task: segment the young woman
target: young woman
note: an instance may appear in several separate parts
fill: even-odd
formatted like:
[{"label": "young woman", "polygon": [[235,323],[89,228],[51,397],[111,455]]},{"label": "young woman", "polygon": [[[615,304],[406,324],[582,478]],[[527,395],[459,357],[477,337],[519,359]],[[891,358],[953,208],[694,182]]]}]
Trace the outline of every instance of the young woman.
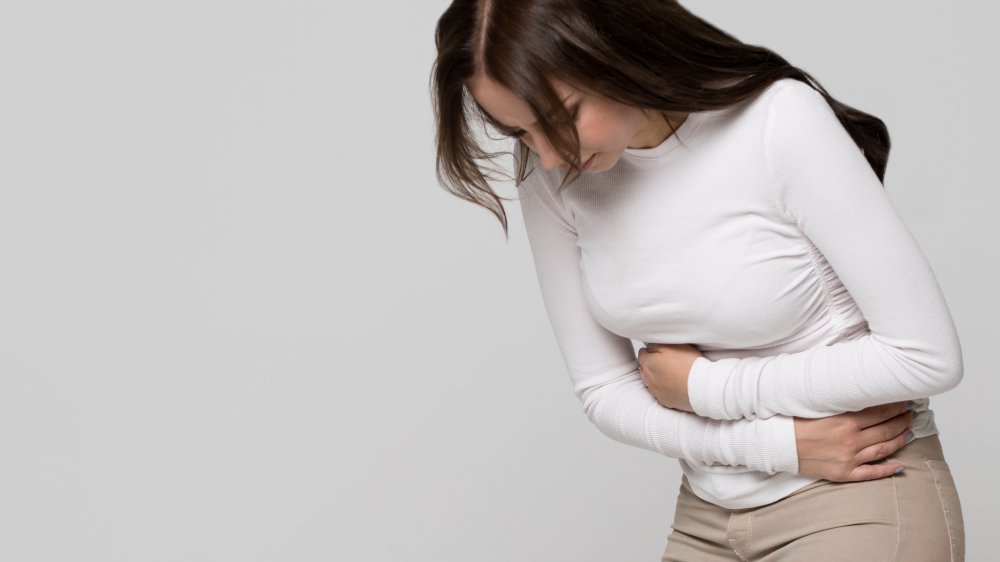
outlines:
[{"label": "young woman", "polygon": [[[883,121],[836,101],[809,75],[766,48],[746,45],[668,0],[455,0],[438,22],[434,74],[438,174],[445,188],[492,211],[507,230],[503,204],[486,180],[497,177],[496,154],[478,144],[477,126],[485,124],[512,138],[519,198],[545,304],[572,381],[589,419],[611,438],[680,459],[684,474],[664,561],[961,560],[965,546],[959,499],[942,451],[927,397],[951,389],[962,377],[961,352],[953,321],[928,263],[882,189],[890,140]],[[647,342],[637,355],[631,340]]]}]

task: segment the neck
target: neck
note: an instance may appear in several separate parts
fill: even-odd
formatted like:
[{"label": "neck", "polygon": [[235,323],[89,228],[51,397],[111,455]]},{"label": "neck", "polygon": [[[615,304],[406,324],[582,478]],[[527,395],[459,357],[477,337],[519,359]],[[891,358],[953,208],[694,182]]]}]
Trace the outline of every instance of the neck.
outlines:
[{"label": "neck", "polygon": [[637,137],[634,145],[627,148],[635,148],[639,149],[650,148],[660,145],[673,134],[673,132],[685,122],[689,114],[685,113],[680,113],[664,114],[660,112],[653,112],[650,116],[650,122],[647,131]]}]

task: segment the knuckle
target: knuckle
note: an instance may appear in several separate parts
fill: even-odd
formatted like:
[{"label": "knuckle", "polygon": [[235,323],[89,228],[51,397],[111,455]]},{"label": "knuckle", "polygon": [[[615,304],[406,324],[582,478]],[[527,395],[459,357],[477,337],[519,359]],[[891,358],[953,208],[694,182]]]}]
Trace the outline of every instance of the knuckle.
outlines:
[{"label": "knuckle", "polygon": [[896,453],[905,446],[905,436],[900,439],[887,442],[884,453],[883,457],[888,457]]},{"label": "knuckle", "polygon": [[886,457],[892,453],[893,449],[889,442],[885,442],[880,444],[875,447],[875,453],[876,458],[882,458]]},{"label": "knuckle", "polygon": [[841,470],[845,472],[849,472],[853,469],[856,462],[856,458],[854,454],[850,454],[846,453],[839,455],[835,462],[837,463]]}]

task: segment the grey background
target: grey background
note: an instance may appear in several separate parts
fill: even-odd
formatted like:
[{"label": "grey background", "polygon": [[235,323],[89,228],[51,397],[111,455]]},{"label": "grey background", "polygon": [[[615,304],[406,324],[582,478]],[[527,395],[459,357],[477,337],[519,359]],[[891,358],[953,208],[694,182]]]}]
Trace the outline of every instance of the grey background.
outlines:
[{"label": "grey background", "polygon": [[[448,2],[441,0],[356,3],[207,0],[167,2],[5,0],[0,5],[0,559],[15,561],[657,561],[669,529],[679,474],[676,461],[608,440],[588,423],[572,391],[542,306],[517,204],[511,205],[511,240],[488,213],[445,193],[435,182],[428,77],[433,55],[432,27]],[[996,353],[1000,331],[996,159],[995,5],[981,2],[687,1],[687,7],[745,41],[766,45],[813,74],[839,99],[884,118],[894,139],[887,189],[934,267],[961,334],[968,376],[957,389],[932,400],[967,517],[969,561],[989,559],[997,528]]]}]

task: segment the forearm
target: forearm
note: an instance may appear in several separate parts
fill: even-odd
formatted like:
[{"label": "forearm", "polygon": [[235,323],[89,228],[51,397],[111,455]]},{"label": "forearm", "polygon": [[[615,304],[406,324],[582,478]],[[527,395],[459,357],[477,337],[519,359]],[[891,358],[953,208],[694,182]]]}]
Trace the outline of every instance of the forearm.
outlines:
[{"label": "forearm", "polygon": [[797,460],[794,425],[791,418],[776,416],[769,419],[721,421],[662,407],[644,387],[637,370],[620,377],[599,384],[591,383],[577,389],[577,394],[583,403],[586,415],[604,434],[620,442],[654,451],[673,458],[685,459],[696,464],[742,466],[769,473],[797,471]]},{"label": "forearm", "polygon": [[875,405],[917,399],[941,393],[955,386],[961,379],[963,367],[960,348],[954,332],[943,331],[935,336],[938,345],[928,351],[889,344],[870,334],[854,340],[797,352],[764,357],[727,358],[713,361],[703,357],[694,361],[688,380],[688,396],[694,413],[715,419],[749,419],[779,415],[818,418],[858,410]]}]

